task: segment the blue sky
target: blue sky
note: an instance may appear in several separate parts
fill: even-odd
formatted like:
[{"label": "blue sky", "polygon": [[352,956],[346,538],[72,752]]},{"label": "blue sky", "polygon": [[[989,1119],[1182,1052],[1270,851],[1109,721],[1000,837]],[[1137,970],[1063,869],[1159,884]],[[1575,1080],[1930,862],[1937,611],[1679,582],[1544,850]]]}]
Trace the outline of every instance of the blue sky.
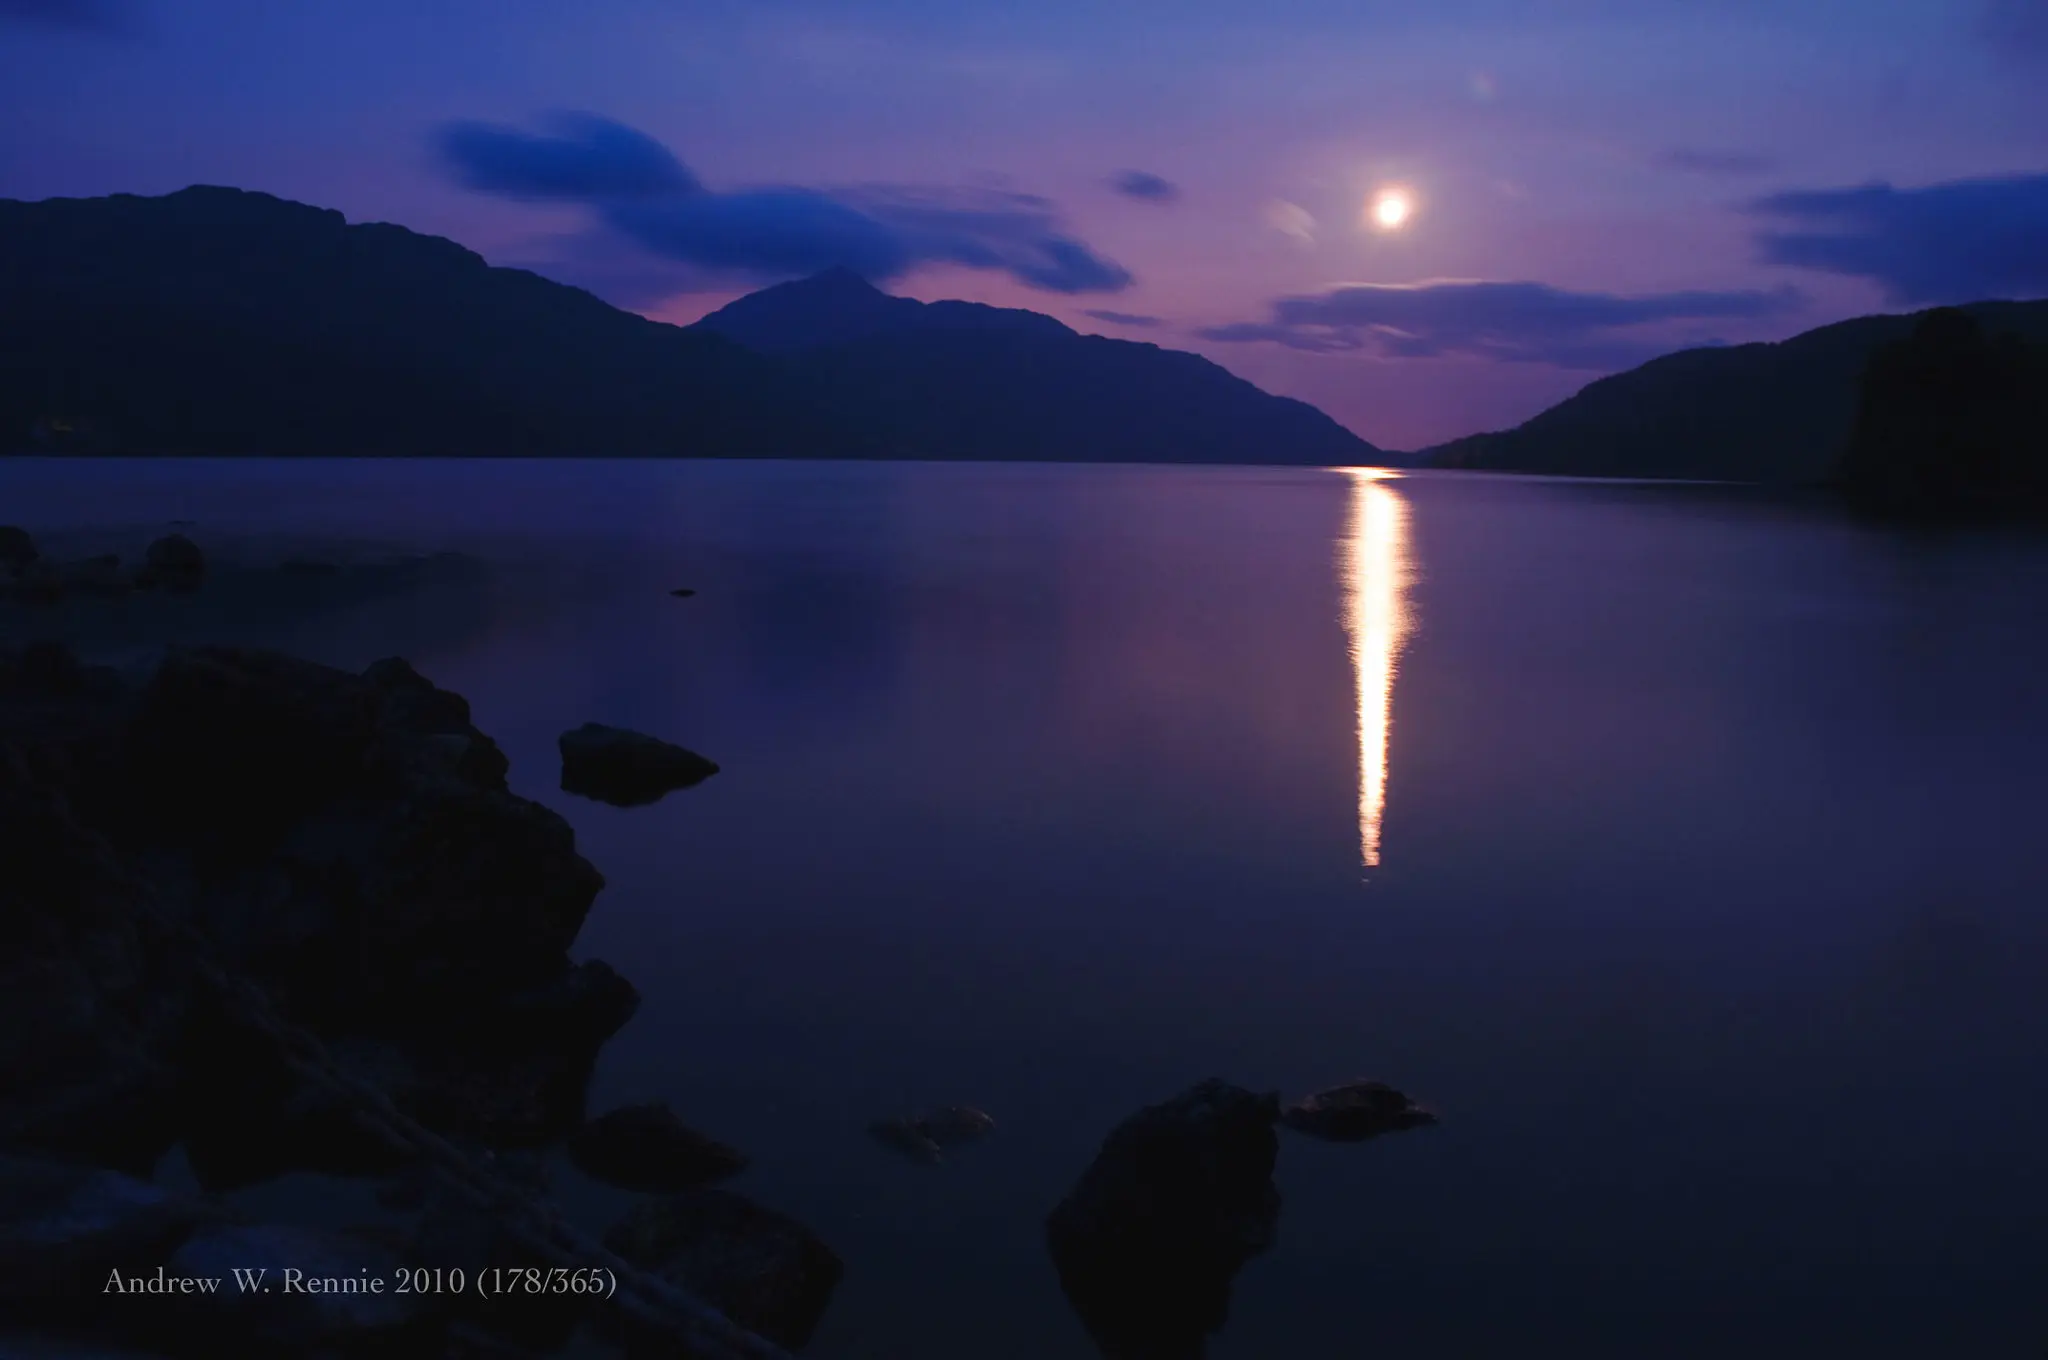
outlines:
[{"label": "blue sky", "polygon": [[[1523,419],[1602,373],[1681,344],[1777,337],[1860,312],[1989,296],[2048,297],[2048,0],[1347,0],[976,3],[972,0],[290,0],[0,0],[0,196],[165,192],[197,181],[255,188],[459,239],[496,262],[533,267],[655,316],[686,321],[765,281],[844,262],[914,297],[966,297],[1047,311],[1081,329],[1195,349],[1272,389],[1314,401],[1376,443],[1402,448]],[[1413,207],[1398,230],[1375,225],[1366,207],[1391,188]]]}]

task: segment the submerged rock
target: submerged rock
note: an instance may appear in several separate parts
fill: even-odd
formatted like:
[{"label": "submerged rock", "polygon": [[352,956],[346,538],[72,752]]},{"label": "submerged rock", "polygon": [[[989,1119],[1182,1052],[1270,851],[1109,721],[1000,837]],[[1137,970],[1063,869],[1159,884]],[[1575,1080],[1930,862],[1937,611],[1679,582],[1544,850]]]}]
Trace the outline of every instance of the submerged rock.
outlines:
[{"label": "submerged rock", "polygon": [[25,530],[17,526],[0,525],[0,568],[12,573],[19,573],[38,560],[39,550],[32,536]]},{"label": "submerged rock", "polygon": [[995,1122],[991,1116],[973,1107],[955,1105],[939,1107],[914,1117],[909,1121],[911,1126],[942,1149],[965,1145],[982,1140],[995,1130]]},{"label": "submerged rock", "polygon": [[747,1167],[747,1158],[738,1151],[685,1125],[665,1103],[621,1106],[587,1123],[570,1138],[567,1149],[571,1162],[593,1178],[629,1191],[658,1194],[683,1192],[729,1178]]},{"label": "submerged rock", "polygon": [[1068,1301],[1107,1360],[1199,1360],[1209,1336],[1224,1327],[1233,1278],[1245,1262],[1271,1246],[1282,1201],[1272,1179],[1277,1150],[1278,1100],[1211,1079],[1165,1103],[1144,1109],[1114,1129],[1083,1176],[1047,1220],[1047,1244]]},{"label": "submerged rock", "polygon": [[672,791],[692,787],[719,772],[719,766],[701,755],[645,734],[595,723],[588,723],[559,737],[558,744],[563,764],[561,789],[618,806],[638,806],[654,802]]},{"label": "submerged rock", "polygon": [[909,1119],[896,1118],[878,1121],[869,1125],[868,1132],[883,1146],[921,1165],[935,1166],[943,1162],[943,1149]]},{"label": "submerged rock", "polygon": [[733,1322],[785,1347],[798,1350],[809,1341],[843,1274],[842,1261],[804,1225],[727,1190],[705,1189],[643,1202],[606,1233],[604,1245],[626,1260],[695,1293],[724,1312]]},{"label": "submerged rock", "polygon": [[914,1116],[877,1121],[869,1126],[869,1132],[878,1142],[913,1161],[925,1165],[939,1165],[946,1150],[979,1141],[993,1132],[996,1123],[988,1114],[972,1107],[955,1105],[939,1107]]},{"label": "submerged rock", "polygon": [[206,557],[197,544],[182,534],[173,532],[150,543],[145,551],[144,564],[137,576],[136,585],[144,587],[160,586],[179,592],[196,589],[203,580],[207,566]]},{"label": "submerged rock", "polygon": [[693,597],[697,592],[692,588],[674,588],[669,593],[672,597],[681,598],[686,598]]},{"label": "submerged rock", "polygon": [[1283,1109],[1279,1122],[1292,1131],[1325,1141],[1349,1143],[1364,1141],[1386,1134],[1438,1124],[1438,1116],[1395,1088],[1376,1081],[1358,1081],[1321,1091]]}]

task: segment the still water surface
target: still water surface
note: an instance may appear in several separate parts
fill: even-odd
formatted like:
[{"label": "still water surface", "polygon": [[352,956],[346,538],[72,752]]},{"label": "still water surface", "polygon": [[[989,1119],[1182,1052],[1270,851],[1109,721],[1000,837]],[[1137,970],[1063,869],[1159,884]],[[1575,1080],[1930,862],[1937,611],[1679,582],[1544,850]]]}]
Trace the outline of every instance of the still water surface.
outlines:
[{"label": "still water surface", "polygon": [[[1850,526],[1822,509],[1728,490],[1290,470],[760,463],[10,463],[0,464],[0,518],[41,530],[198,520],[194,536],[329,535],[483,556],[491,576],[270,632],[295,649],[353,667],[395,650],[471,702],[511,758],[514,788],[561,810],[609,881],[579,945],[634,978],[647,1000],[604,1058],[595,1104],[659,1098],[755,1158],[738,1187],[813,1224],[846,1258],[849,1272],[812,1352],[824,1360],[1058,1360],[1090,1353],[1042,1253],[1042,1219],[1120,1117],[1208,1075],[1295,1094],[1354,1076],[1388,1079],[1443,1110],[1443,1127],[1357,1148],[1284,1143],[1279,1245],[1243,1272],[1218,1360],[1302,1353],[1425,1357],[2022,1356],[2048,1344],[2048,546],[2018,538],[1907,539]],[[619,811],[559,794],[554,736],[588,719],[646,729],[712,755],[725,773],[652,808]],[[999,1135],[934,1172],[894,1161],[860,1132],[874,1118],[957,1100],[995,1113]],[[564,1172],[564,1197],[594,1217],[620,1201]]]}]

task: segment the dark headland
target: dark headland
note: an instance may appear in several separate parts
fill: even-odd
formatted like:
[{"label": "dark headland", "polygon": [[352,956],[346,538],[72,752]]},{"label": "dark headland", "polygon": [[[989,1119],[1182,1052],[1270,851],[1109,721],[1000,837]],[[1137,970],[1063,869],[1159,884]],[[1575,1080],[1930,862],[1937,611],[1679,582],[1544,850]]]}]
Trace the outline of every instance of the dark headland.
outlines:
[{"label": "dark headland", "polygon": [[[1563,475],[1731,481],[1786,486],[1838,486],[1865,509],[1910,515],[2039,510],[2048,440],[2048,302],[1987,302],[1904,315],[1866,316],[1808,331],[1783,342],[1685,350],[1592,383],[1569,399],[1510,430],[1468,436],[1416,454],[1422,466]],[[1876,461],[1887,461],[1896,471],[1875,476]]]},{"label": "dark headland", "polygon": [[348,224],[340,213],[231,188],[194,187],[167,196],[0,201],[0,451],[214,455],[855,457],[1130,462],[1362,464],[1378,452],[1310,405],[1269,394],[1195,354],[1082,334],[1038,313],[890,297],[852,274],[832,273],[764,290],[689,328],[657,323],[526,271],[494,267],[456,243],[385,224]]}]

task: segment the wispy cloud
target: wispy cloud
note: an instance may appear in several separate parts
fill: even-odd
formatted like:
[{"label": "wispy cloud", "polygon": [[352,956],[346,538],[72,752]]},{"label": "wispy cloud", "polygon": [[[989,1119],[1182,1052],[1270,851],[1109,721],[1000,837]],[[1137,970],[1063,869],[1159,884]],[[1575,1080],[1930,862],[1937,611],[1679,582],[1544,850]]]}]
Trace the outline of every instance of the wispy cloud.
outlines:
[{"label": "wispy cloud", "polygon": [[1769,263],[1865,278],[1876,282],[1894,303],[1915,304],[2048,296],[2048,175],[1950,181],[1917,189],[1898,189],[1884,183],[1852,188],[1797,191],[1771,195],[1749,204],[1751,212],[1792,224],[1789,228],[1760,230],[1757,240],[1762,257]]},{"label": "wispy cloud", "polygon": [[1267,342],[1311,352],[1369,352],[1394,357],[1462,355],[1589,369],[1623,367],[1674,347],[1672,342],[1641,334],[1637,328],[1678,321],[1764,318],[1794,309],[1801,301],[1794,291],[1692,291],[1633,296],[1563,290],[1532,282],[1442,280],[1404,285],[1355,284],[1274,301],[1268,321],[1215,326],[1196,332],[1203,339],[1228,342]]},{"label": "wispy cloud", "polygon": [[1151,202],[1166,203],[1177,201],[1181,194],[1178,186],[1161,176],[1140,170],[1123,170],[1110,180],[1111,187],[1124,196]]},{"label": "wispy cloud", "polygon": [[1133,282],[1130,273],[1067,232],[1051,202],[1035,196],[994,190],[880,185],[831,188],[780,185],[717,192],[704,186],[670,150],[642,132],[594,114],[556,114],[544,134],[464,121],[439,129],[433,144],[454,180],[473,190],[515,200],[579,203],[591,210],[598,235],[713,276],[761,281],[796,277],[842,266],[879,283],[929,263],[1003,272],[1034,289],[1069,294],[1117,292]]},{"label": "wispy cloud", "polygon": [[1164,324],[1161,318],[1149,315],[1097,309],[1084,311],[1082,315],[1113,325],[1135,328],[1154,328]]}]

